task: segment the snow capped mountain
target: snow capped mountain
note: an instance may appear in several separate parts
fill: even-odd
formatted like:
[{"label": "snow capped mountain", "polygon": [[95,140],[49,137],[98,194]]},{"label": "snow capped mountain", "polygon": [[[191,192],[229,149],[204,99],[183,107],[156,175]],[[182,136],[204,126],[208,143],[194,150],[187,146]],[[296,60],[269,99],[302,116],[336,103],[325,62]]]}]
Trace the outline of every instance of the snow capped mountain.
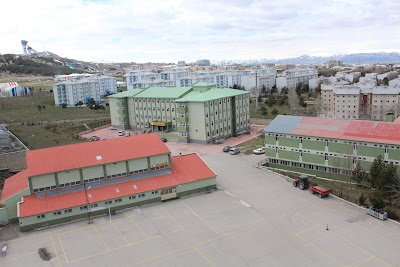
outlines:
[{"label": "snow capped mountain", "polygon": [[376,52],[374,53],[363,53],[343,54],[328,56],[316,56],[304,55],[297,57],[278,59],[266,59],[268,58],[260,59],[236,60],[226,60],[214,61],[211,63],[215,64],[232,65],[230,64],[253,65],[259,65],[262,63],[289,64],[320,64],[325,63],[330,60],[341,60],[345,64],[356,64],[379,63],[400,63],[400,52]]}]

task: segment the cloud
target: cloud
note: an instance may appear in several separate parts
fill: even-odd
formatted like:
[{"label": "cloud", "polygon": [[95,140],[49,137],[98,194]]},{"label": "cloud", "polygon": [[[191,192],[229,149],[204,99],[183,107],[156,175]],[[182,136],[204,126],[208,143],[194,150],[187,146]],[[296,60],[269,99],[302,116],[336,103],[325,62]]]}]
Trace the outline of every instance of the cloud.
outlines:
[{"label": "cloud", "polygon": [[175,62],[179,60],[193,61],[200,58],[221,59],[256,58],[281,58],[309,54],[332,54],[353,51],[389,50],[400,46],[400,40],[397,36],[400,19],[400,5],[398,1],[384,0],[355,0],[351,1],[341,0],[302,1],[292,0],[271,1],[257,0],[215,0],[211,1],[197,0],[73,0],[66,1],[37,0],[34,5],[29,1],[16,0],[3,3],[0,17],[3,22],[0,32],[2,39],[0,43],[0,53],[21,53],[20,39],[26,39],[34,49],[41,51],[45,49],[66,57],[85,60],[130,61],[143,62],[154,61]]}]

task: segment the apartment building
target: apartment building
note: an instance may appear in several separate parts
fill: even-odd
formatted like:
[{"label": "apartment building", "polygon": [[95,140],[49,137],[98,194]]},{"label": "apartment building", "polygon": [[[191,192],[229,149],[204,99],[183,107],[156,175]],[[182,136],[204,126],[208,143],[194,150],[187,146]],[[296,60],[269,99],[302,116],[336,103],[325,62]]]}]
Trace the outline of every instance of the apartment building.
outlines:
[{"label": "apartment building", "polygon": [[347,119],[361,119],[383,120],[388,113],[392,113],[397,117],[400,113],[400,108],[399,104],[400,98],[400,87],[380,86],[367,86],[362,83],[357,83],[356,85],[344,86],[321,84],[321,94],[322,106],[324,110],[333,115],[331,117]]},{"label": "apartment building", "polygon": [[212,84],[198,82],[189,87],[171,87],[167,88],[157,87],[151,87],[143,90],[139,89],[120,93],[109,97],[112,126],[121,129],[130,129],[160,131],[177,131],[180,142],[210,143],[244,133],[250,129],[250,118],[249,105],[250,99],[249,92],[245,91],[226,88],[217,88]]},{"label": "apartment building", "polygon": [[265,147],[268,167],[286,170],[339,180],[349,176],[355,164],[359,163],[365,171],[369,171],[373,161],[378,155],[382,156],[385,162],[400,165],[400,124],[391,122],[379,122],[371,123],[370,121],[333,119],[310,117],[284,116],[279,114],[265,129]]},{"label": "apartment building", "polygon": [[171,152],[161,140],[158,134],[147,134],[136,136],[77,144],[27,151],[27,168],[6,180],[1,196],[0,221],[5,222],[19,222],[20,229],[24,231],[96,215],[105,214],[132,207],[181,197],[195,192],[204,191],[216,188],[216,175],[196,153],[172,157]]},{"label": "apartment building", "polygon": [[281,88],[285,87],[290,89],[295,88],[298,83],[308,83],[309,80],[318,78],[318,71],[315,69],[290,69],[285,71],[281,74],[277,76],[276,81],[276,85],[278,89],[283,89]]},{"label": "apartment building", "polygon": [[108,94],[117,92],[117,82],[116,78],[102,75],[91,75],[87,76],[75,75],[73,76],[58,78],[58,80],[62,79],[62,81],[56,82],[53,86],[53,91],[55,103],[56,106],[60,106],[65,103],[68,106],[75,106],[80,100],[85,104],[92,98],[97,102],[101,101],[101,97]]}]

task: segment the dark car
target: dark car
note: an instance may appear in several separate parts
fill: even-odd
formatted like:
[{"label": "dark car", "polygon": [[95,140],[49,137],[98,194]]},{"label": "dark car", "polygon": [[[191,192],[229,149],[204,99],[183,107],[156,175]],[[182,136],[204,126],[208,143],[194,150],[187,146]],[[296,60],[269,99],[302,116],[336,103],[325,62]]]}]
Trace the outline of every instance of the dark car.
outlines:
[{"label": "dark car", "polygon": [[227,146],[223,148],[223,152],[230,152],[231,146]]},{"label": "dark car", "polygon": [[164,143],[168,141],[167,138],[161,137],[161,139]]}]

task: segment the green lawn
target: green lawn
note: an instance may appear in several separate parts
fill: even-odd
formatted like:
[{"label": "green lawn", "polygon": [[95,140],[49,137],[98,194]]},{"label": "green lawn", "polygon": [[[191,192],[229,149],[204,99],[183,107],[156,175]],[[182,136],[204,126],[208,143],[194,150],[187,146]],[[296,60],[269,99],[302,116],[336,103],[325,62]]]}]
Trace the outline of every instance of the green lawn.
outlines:
[{"label": "green lawn", "polygon": [[[8,124],[22,122],[29,123],[33,122],[36,123],[40,121],[56,121],[61,120],[84,119],[110,117],[109,109],[107,106],[105,110],[92,110],[86,107],[79,108],[73,107],[69,107],[64,109],[60,107],[55,107],[54,102],[53,93],[47,92],[34,92],[32,96],[8,98],[1,99],[4,101],[4,109],[0,102],[0,123],[4,122]],[[38,105],[45,106],[45,108],[40,111],[38,109]]]},{"label": "green lawn", "polygon": [[[278,115],[292,115],[291,112],[291,108],[286,105],[274,105],[271,107],[267,106],[264,102],[259,102],[258,109],[257,113],[255,110],[255,106],[256,104],[254,98],[250,104],[250,118],[257,119],[274,119],[276,116],[272,114],[272,111],[276,108],[278,111]],[[297,115],[301,116],[306,114],[306,109],[304,108],[299,108],[296,113],[295,115]],[[263,106],[267,109],[268,113],[268,115],[264,117],[262,114],[261,109],[262,105]],[[308,106],[307,109],[309,108]]]},{"label": "green lawn", "polygon": [[98,127],[110,123],[109,119],[93,121],[94,119],[80,122],[74,122],[54,124],[37,124],[31,125],[25,124],[15,124],[9,125],[9,129],[30,149],[36,149],[62,145],[72,144],[86,141],[88,141],[84,139],[78,138],[77,134],[88,129],[82,124],[85,124],[92,128]]}]

